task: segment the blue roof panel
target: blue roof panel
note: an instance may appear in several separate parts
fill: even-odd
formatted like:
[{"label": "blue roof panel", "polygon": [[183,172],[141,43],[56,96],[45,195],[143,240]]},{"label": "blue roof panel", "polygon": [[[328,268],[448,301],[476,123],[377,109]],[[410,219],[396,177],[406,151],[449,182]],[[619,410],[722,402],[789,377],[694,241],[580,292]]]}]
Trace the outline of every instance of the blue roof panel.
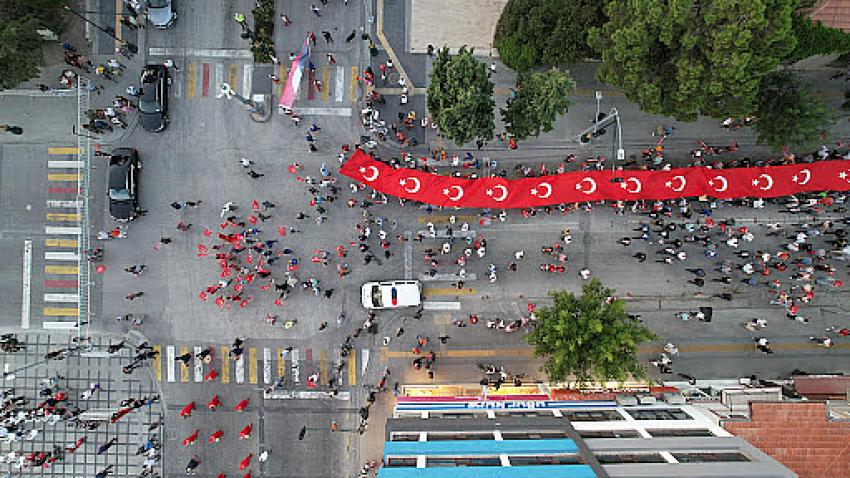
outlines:
[{"label": "blue roof panel", "polygon": [[460,440],[413,442],[385,442],[384,451],[385,456],[435,455],[464,456],[510,454],[536,454],[577,453],[577,448],[574,441],[570,439],[537,439],[533,440]]},{"label": "blue roof panel", "polygon": [[424,468],[408,468],[402,467],[394,468],[382,467],[378,470],[377,478],[542,478],[597,478],[591,467],[587,465],[547,465],[541,466],[489,467],[446,467]]}]

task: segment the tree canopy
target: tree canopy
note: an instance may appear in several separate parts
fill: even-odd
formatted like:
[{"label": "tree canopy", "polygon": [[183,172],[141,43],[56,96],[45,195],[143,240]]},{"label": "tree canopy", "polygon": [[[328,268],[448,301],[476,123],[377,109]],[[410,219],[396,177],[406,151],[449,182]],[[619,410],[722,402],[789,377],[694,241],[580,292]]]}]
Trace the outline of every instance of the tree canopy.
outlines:
[{"label": "tree canopy", "polygon": [[755,113],[757,118],[755,129],[758,134],[758,142],[779,150],[786,146],[794,148],[807,148],[817,144],[822,133],[828,131],[835,122],[836,118],[834,109],[825,104],[819,96],[814,94],[790,71],[778,71],[764,77],[760,86],[758,106]]},{"label": "tree canopy", "polygon": [[40,29],[48,29],[59,35],[65,29],[65,21],[63,9],[64,0],[0,0],[0,89],[12,88],[24,81],[38,75],[40,67],[44,65],[42,37],[36,32]]},{"label": "tree canopy", "polygon": [[519,71],[527,70],[539,65],[552,66],[569,64],[594,55],[587,41],[587,35],[590,28],[602,25],[605,19],[601,0],[509,0],[503,10],[496,28],[494,43],[498,50],[501,60],[510,67]]},{"label": "tree canopy", "polygon": [[636,356],[637,346],[643,342],[653,340],[656,336],[636,320],[629,318],[623,300],[608,301],[614,294],[612,290],[605,287],[596,278],[584,285],[581,297],[565,291],[552,291],[549,295],[554,300],[551,306],[539,308],[536,312],[538,318],[535,326],[526,337],[526,341],[533,346],[535,355],[546,359],[543,369],[551,382],[574,380],[580,388],[592,382],[617,381],[644,377],[645,373]]},{"label": "tree canopy", "polygon": [[607,22],[600,28],[592,29],[589,36],[590,46],[601,54],[602,64],[597,72],[600,80],[621,88],[628,99],[636,103],[646,112],[671,116],[684,121],[694,120],[700,114],[714,117],[741,116],[751,113],[755,108],[761,77],[775,70],[796,44],[791,18],[797,0],[687,0],[675,2],[664,0],[608,0],[605,7]]},{"label": "tree canopy", "polygon": [[837,53],[844,53],[850,51],[850,35],[839,29],[825,26],[819,21],[815,22],[806,14],[795,14],[793,18],[793,28],[797,41],[796,46],[784,61],[788,64],[816,55],[821,55]]},{"label": "tree canopy", "polygon": [[568,96],[575,87],[575,83],[568,73],[562,72],[554,69],[544,72],[522,72],[518,75],[516,95],[508,100],[506,108],[501,110],[502,118],[506,125],[507,132],[520,140],[532,136],[537,136],[542,132],[551,131],[558,116],[566,113],[570,104]]},{"label": "tree canopy", "polygon": [[441,133],[458,145],[462,145],[478,138],[485,140],[492,138],[495,127],[493,116],[495,104],[492,98],[494,86],[488,77],[487,67],[473,57],[473,50],[462,46],[457,55],[451,56],[446,47],[438,51],[432,66],[427,93],[427,107]]}]

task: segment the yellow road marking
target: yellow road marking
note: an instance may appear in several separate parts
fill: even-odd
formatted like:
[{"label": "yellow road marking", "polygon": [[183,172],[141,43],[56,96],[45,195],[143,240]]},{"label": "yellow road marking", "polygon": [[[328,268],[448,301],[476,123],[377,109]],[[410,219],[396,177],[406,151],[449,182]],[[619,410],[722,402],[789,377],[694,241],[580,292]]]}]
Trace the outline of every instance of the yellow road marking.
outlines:
[{"label": "yellow road marking", "polygon": [[230,85],[234,91],[238,91],[237,84],[237,64],[229,64],[229,71],[228,80]]},{"label": "yellow road marking", "polygon": [[357,102],[357,85],[358,67],[352,65],[351,72],[349,88],[350,102]]},{"label": "yellow road marking", "polygon": [[[181,382],[185,383],[189,382],[189,367],[181,362],[180,363],[180,376]],[[183,355],[189,352],[188,346],[182,346],[180,350],[180,354],[178,355]]]},{"label": "yellow road marking", "polygon": [[320,355],[320,359],[319,382],[324,383],[328,377],[328,355],[327,350],[321,350]]},{"label": "yellow road marking", "polygon": [[[419,215],[418,220],[419,224],[425,224],[429,223],[440,224],[450,224],[450,215]],[[456,215],[456,224],[458,227],[465,222],[470,223],[470,226],[477,225],[478,217],[474,215]]]},{"label": "yellow road marking", "polygon": [[52,317],[59,316],[78,316],[79,312],[77,308],[59,308],[45,307],[43,310],[43,315]]},{"label": "yellow road marking", "polygon": [[323,88],[321,93],[323,101],[328,101],[329,97],[330,87],[330,68],[326,66],[327,67],[323,67],[322,76]]},{"label": "yellow road marking", "polygon": [[222,346],[220,355],[221,367],[220,373],[221,383],[226,384],[230,382],[229,373],[230,362],[229,353],[229,347],[225,346]]},{"label": "yellow road marking", "polygon": [[46,213],[46,220],[51,221],[68,221],[75,222],[80,219],[80,215],[76,213]]},{"label": "yellow road marking", "polygon": [[251,347],[248,351],[248,355],[249,383],[253,384],[257,383],[257,368],[256,348]]},{"label": "yellow road marking", "polygon": [[446,288],[425,288],[423,291],[423,297],[446,296],[473,295],[477,293],[477,290],[474,288],[467,288],[459,289],[452,287]]},{"label": "yellow road marking", "polygon": [[81,174],[77,173],[48,173],[48,181],[77,181],[81,179]]},{"label": "yellow road marking", "polygon": [[79,274],[79,266],[66,266],[46,265],[44,270],[46,274],[74,275]]},{"label": "yellow road marking", "polygon": [[352,349],[349,355],[348,368],[348,379],[349,385],[353,386],[356,385],[356,358],[357,354],[356,353],[356,349]]},{"label": "yellow road marking", "polygon": [[75,155],[79,154],[80,148],[76,147],[48,147],[48,155]]},{"label": "yellow road marking", "polygon": [[187,66],[187,95],[188,99],[194,98],[196,90],[196,62],[190,62]]},{"label": "yellow road marking", "polygon": [[278,347],[277,351],[277,355],[278,359],[277,364],[277,373],[279,378],[283,378],[284,383],[285,381],[285,373],[286,369],[285,362],[284,349]]},{"label": "yellow road marking", "polygon": [[156,379],[161,382],[162,367],[161,360],[161,345],[153,345],[153,349],[156,354],[153,361]]},{"label": "yellow road marking", "polygon": [[[533,357],[533,348],[527,348],[446,350],[440,353],[442,357],[465,358],[510,357]],[[734,344],[698,344],[678,347],[680,352],[693,353],[712,353],[747,352],[756,350],[754,345],[749,343],[738,343]],[[823,349],[823,347],[812,342],[794,343],[772,344],[771,348],[778,351],[805,350],[813,351]],[[408,358],[412,356],[409,351],[390,351],[382,348],[382,354],[384,358]],[[638,354],[651,354],[663,352],[663,346],[643,346],[638,348]],[[850,342],[836,344],[831,348],[844,349],[850,349]]]},{"label": "yellow road marking", "polygon": [[122,24],[119,22],[122,17],[122,10],[123,4],[122,0],[115,0],[115,7],[116,11],[114,32],[116,32],[116,38],[114,42],[116,48],[121,46],[121,42],[118,38],[122,38]]},{"label": "yellow road marking", "polygon": [[278,95],[280,98],[283,94],[284,89],[288,76],[288,70],[285,65],[281,64],[279,68],[279,74],[278,76],[280,80],[278,84]]},{"label": "yellow road marking", "polygon": [[78,245],[78,241],[74,239],[45,239],[45,247],[65,247],[76,248]]}]

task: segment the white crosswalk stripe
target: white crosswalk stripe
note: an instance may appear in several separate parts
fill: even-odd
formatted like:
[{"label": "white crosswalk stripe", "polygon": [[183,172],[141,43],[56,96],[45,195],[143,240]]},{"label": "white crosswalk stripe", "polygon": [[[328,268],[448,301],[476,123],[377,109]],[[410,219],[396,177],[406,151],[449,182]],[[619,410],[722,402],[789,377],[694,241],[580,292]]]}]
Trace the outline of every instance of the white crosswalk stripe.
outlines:
[{"label": "white crosswalk stripe", "polygon": [[300,376],[299,353],[299,349],[293,348],[290,355],[292,378],[293,383],[298,384],[300,383]]},{"label": "white crosswalk stripe", "polygon": [[176,356],[175,347],[170,345],[166,347],[166,359],[167,361],[166,365],[167,369],[167,373],[166,377],[168,382],[175,382],[175,362]]},{"label": "white crosswalk stripe", "polygon": [[345,93],[345,68],[341,66],[338,66],[335,80],[335,102],[339,103],[344,101]]},{"label": "white crosswalk stripe", "polygon": [[245,370],[244,365],[244,353],[239,356],[239,357],[235,362],[235,382],[238,384],[243,384],[245,379],[244,374]]},{"label": "white crosswalk stripe", "polygon": [[267,348],[263,348],[263,380],[265,384],[273,383],[271,378],[272,374],[272,358],[271,349]]},{"label": "white crosswalk stripe", "polygon": [[198,357],[202,349],[201,347],[195,345],[194,350],[194,378],[195,382],[202,382],[204,374],[203,363],[202,359]]}]

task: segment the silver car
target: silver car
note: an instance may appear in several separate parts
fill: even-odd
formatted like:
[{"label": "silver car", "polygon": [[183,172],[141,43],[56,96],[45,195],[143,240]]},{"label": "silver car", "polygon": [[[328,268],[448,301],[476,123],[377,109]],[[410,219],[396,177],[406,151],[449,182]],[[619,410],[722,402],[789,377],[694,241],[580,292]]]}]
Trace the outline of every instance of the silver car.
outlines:
[{"label": "silver car", "polygon": [[173,8],[172,0],[148,0],[148,7],[147,14],[150,21],[155,27],[164,29],[169,27],[173,24],[177,17],[177,15]]}]

